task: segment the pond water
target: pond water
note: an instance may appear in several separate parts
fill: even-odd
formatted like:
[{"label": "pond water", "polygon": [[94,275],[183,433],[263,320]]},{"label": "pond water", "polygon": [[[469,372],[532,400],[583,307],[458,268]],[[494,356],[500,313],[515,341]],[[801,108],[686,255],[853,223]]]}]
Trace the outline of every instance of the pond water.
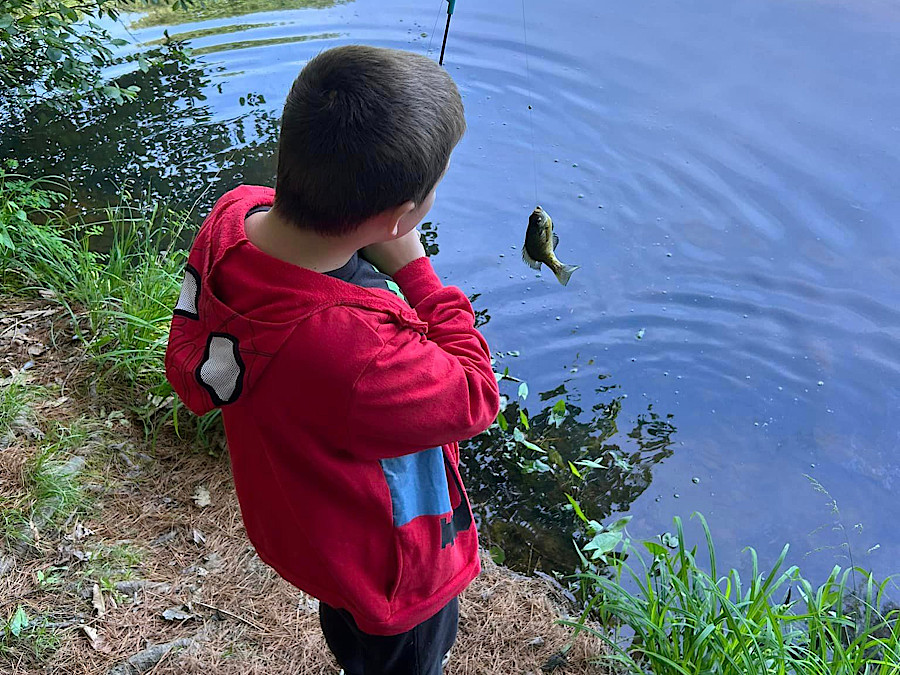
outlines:
[{"label": "pond water", "polygon": [[[559,453],[557,460],[595,459],[612,468],[587,470],[584,482],[546,460],[554,471],[523,474],[516,464],[533,453],[519,445],[520,458],[505,456],[497,432],[469,443],[465,468],[485,540],[497,541],[517,567],[572,568],[574,515],[560,506],[567,491],[597,520],[628,512],[633,536],[649,537],[671,529],[672,515],[706,514],[724,564],[746,565],[745,545],[772,562],[786,542],[808,576],[821,581],[834,564],[847,564],[847,543],[856,563],[884,575],[899,571],[900,414],[900,6],[888,0],[644,0],[640,2],[536,1],[522,0],[460,1],[451,25],[445,64],[464,96],[469,127],[425,229],[440,274],[470,294],[500,367],[528,382],[527,412],[535,420],[528,437]],[[210,3],[190,16],[161,10],[125,16],[132,36],[151,50],[164,32],[189,40],[200,61],[124,76],[143,88],[137,102],[63,120],[43,111],[2,133],[0,152],[24,160],[27,171],[69,175],[83,204],[96,204],[126,185],[202,211],[237,182],[272,183],[279,112],[290,83],[307,60],[325,47],[359,42],[438,55],[446,4],[408,0],[319,1],[250,0]],[[527,218],[537,201],[554,217],[562,261],[581,265],[567,287],[524,266],[519,254]],[[549,409],[561,398],[568,402],[564,419]],[[837,514],[813,480],[825,487],[840,508]],[[518,383],[503,382],[503,390],[514,400]]]}]

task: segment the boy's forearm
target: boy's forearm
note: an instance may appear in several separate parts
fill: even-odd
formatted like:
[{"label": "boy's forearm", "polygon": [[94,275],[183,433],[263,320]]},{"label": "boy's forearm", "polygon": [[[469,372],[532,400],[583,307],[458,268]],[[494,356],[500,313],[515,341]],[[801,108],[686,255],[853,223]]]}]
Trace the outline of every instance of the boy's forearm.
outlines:
[{"label": "boy's forearm", "polygon": [[444,287],[434,270],[429,258],[423,257],[412,261],[394,273],[393,277],[411,306],[415,308],[422,300],[432,293]]},{"label": "boy's forearm", "polygon": [[442,285],[428,258],[420,258],[410,263],[394,274],[394,279],[409,303],[416,311],[420,319],[429,325],[427,338],[451,353],[456,351],[449,343],[465,344],[469,348],[462,350],[462,355],[475,362],[483,369],[490,370],[490,352],[484,339],[474,326],[475,314],[468,299],[458,287]]},{"label": "boy's forearm", "polygon": [[[499,406],[498,385],[491,366],[490,351],[483,337],[474,326],[474,313],[467,298],[458,288],[441,284],[427,257],[408,264],[393,277],[420,319],[428,325],[424,345],[407,337],[388,345],[367,373],[358,379],[355,388],[355,405],[351,407],[364,417],[354,428],[365,437],[368,451],[403,454],[472,437],[485,429],[495,420]],[[380,438],[390,441],[384,447],[377,442]],[[396,429],[404,429],[401,442]]]},{"label": "boy's forearm", "polygon": [[400,238],[385,242],[375,243],[361,249],[360,254],[382,272],[391,276],[411,262],[425,257],[426,253],[419,234],[415,228]]},{"label": "boy's forearm", "polygon": [[394,279],[421,320],[428,324],[427,338],[460,362],[471,378],[487,380],[495,391],[494,397],[499,404],[499,394],[491,364],[490,350],[483,336],[475,327],[475,314],[467,297],[456,286],[444,286],[434,270],[428,258],[421,258],[410,263],[396,273]]}]

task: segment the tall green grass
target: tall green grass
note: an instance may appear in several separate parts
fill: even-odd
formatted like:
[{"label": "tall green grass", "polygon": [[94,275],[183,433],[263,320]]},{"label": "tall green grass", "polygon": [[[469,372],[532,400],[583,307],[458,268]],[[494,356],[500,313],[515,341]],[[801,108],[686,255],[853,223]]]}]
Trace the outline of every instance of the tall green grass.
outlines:
[{"label": "tall green grass", "polygon": [[[164,373],[164,356],[172,312],[179,295],[187,252],[181,243],[190,223],[188,214],[145,203],[126,194],[99,219],[69,219],[56,207],[67,198],[57,184],[32,181],[0,171],[0,213],[15,213],[15,227],[7,227],[0,256],[0,290],[7,292],[39,292],[56,300],[68,308],[75,331],[101,383],[109,387],[125,386],[132,408],[153,426],[161,419],[160,413],[171,410],[177,419],[177,405]],[[215,421],[216,415],[209,416],[197,429],[204,433]],[[28,209],[19,208],[27,200]]]},{"label": "tall green grass", "polygon": [[[900,675],[900,609],[886,609],[885,593],[889,580],[877,583],[867,571],[857,567],[845,569],[836,566],[826,580],[816,587],[802,577],[796,565],[784,569],[787,545],[770,569],[761,572],[756,552],[750,547],[751,575],[744,580],[736,568],[719,577],[714,545],[707,522],[697,513],[705,535],[708,572],[697,562],[697,548],[687,548],[681,520],[675,517],[676,537],[636,544],[621,536],[615,549],[606,549],[598,557],[609,566],[606,575],[598,569],[578,576],[594,593],[579,621],[563,623],[598,636],[612,647],[611,659],[631,672],[664,675],[720,674],[725,675],[769,674],[814,675]],[[611,637],[587,624],[590,616],[616,628]]]},{"label": "tall green grass", "polygon": [[184,249],[176,247],[187,224],[185,215],[161,210],[156,206],[134,205],[126,203],[107,210],[107,219],[102,223],[103,231],[112,235],[107,252],[91,254],[80,273],[91,279],[90,285],[76,284],[80,290],[78,301],[88,311],[90,334],[85,341],[97,365],[106,376],[123,378],[148,396],[148,404],[172,393],[164,377],[164,356],[172,312],[178,297],[187,255]]}]

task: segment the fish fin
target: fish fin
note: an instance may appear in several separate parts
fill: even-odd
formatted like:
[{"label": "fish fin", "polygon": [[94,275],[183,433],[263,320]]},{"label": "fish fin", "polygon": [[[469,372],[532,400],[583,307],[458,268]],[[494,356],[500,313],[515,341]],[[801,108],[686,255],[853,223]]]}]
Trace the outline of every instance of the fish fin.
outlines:
[{"label": "fish fin", "polygon": [[553,233],[552,237],[553,239],[553,250],[555,251],[559,244],[559,238],[557,234]]},{"label": "fish fin", "polygon": [[558,280],[562,285],[566,286],[573,272],[581,267],[577,265],[567,265],[563,264],[559,269],[554,272]]},{"label": "fish fin", "polygon": [[541,263],[533,259],[527,252],[527,248],[523,246],[522,251],[522,257],[524,262],[530,267],[536,270],[540,270],[541,266]]}]

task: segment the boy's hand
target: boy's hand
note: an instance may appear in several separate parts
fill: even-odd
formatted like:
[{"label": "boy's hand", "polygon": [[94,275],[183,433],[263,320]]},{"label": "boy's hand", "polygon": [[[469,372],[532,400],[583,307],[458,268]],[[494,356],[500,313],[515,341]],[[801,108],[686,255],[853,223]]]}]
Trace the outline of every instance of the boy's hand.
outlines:
[{"label": "boy's hand", "polygon": [[418,230],[414,228],[401,237],[389,241],[372,244],[361,249],[360,254],[382,272],[391,276],[411,262],[426,255]]}]

